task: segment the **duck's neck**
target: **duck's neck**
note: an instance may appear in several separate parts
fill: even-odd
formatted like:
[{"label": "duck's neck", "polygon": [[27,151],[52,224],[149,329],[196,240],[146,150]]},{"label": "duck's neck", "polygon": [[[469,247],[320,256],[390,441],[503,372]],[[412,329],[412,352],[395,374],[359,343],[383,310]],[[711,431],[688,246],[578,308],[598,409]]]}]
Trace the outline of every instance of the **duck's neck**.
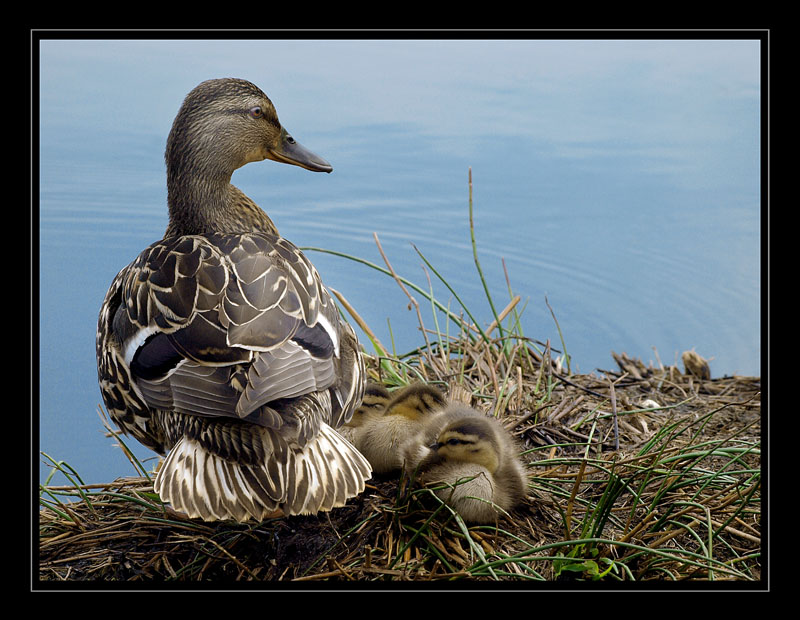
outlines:
[{"label": "duck's neck", "polygon": [[206,234],[216,232],[235,233],[256,231],[278,234],[275,225],[259,206],[230,182],[233,170],[211,168],[198,159],[192,162],[167,162],[167,178],[169,223],[164,237],[197,234]]}]

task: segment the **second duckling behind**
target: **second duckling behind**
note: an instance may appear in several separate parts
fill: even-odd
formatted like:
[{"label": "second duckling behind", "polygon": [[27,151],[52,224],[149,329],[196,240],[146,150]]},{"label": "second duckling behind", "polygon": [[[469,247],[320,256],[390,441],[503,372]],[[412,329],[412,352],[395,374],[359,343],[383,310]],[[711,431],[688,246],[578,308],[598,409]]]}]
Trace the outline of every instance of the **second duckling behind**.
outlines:
[{"label": "second duckling behind", "polygon": [[404,443],[422,430],[424,421],[443,409],[447,405],[444,395],[435,387],[421,383],[415,383],[398,390],[388,397],[385,389],[368,385],[365,399],[360,411],[356,412],[347,432],[352,443],[370,462],[374,473],[383,474],[401,470],[403,466],[401,448]]}]

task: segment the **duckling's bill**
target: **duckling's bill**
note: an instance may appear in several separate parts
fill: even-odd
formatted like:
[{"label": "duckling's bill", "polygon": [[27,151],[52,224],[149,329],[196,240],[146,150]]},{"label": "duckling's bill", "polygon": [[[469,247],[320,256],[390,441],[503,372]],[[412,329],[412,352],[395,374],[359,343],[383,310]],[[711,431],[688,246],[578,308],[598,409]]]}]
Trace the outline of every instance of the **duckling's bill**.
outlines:
[{"label": "duckling's bill", "polygon": [[333,169],[331,165],[324,159],[303,146],[294,140],[290,134],[282,127],[279,146],[273,149],[268,149],[266,157],[277,162],[285,163],[299,166],[308,170],[318,172],[326,172],[330,173]]}]

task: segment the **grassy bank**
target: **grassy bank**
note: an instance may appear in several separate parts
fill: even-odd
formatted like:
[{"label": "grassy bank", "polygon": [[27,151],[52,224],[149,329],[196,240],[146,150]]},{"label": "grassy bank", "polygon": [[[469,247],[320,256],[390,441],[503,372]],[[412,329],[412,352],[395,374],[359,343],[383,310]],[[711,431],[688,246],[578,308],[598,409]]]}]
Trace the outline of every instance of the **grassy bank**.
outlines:
[{"label": "grassy bank", "polygon": [[[227,581],[401,580],[423,581],[473,579],[529,581],[599,580],[621,582],[704,580],[758,582],[761,578],[760,380],[740,377],[701,380],[670,367],[654,368],[620,357],[625,368],[597,375],[561,377],[548,357],[538,359],[532,350],[509,359],[491,344],[468,345],[454,340],[448,347],[459,350],[446,367],[437,354],[435,364],[427,364],[428,352],[404,357],[393,370],[422,372],[488,413],[495,413],[525,445],[524,459],[529,469],[529,497],[524,505],[492,526],[468,527],[428,490],[408,486],[403,478],[374,479],[365,492],[346,507],[318,517],[294,517],[255,524],[204,523],[187,520],[160,503],[148,475],[95,486],[42,487],[39,570],[42,580]],[[376,379],[392,360],[371,358],[371,372]]]}]

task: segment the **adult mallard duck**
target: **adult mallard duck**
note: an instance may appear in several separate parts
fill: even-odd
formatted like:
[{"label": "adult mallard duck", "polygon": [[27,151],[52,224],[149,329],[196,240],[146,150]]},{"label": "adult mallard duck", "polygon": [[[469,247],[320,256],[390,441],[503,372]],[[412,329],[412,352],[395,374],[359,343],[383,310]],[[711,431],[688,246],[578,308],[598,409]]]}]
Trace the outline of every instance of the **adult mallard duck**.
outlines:
[{"label": "adult mallard duck", "polygon": [[518,455],[518,450],[512,438],[496,419],[490,418],[463,404],[451,403],[441,412],[426,421],[422,430],[402,446],[401,451],[407,473],[426,485],[437,487],[436,494],[461,515],[467,523],[489,523],[521,502],[526,493],[526,476]]},{"label": "adult mallard duck", "polygon": [[275,514],[306,514],[329,510],[361,492],[371,473],[367,460],[334,430],[347,422],[363,397],[365,374],[354,331],[340,317],[314,266],[292,243],[280,237],[271,219],[249,198],[229,182],[234,170],[250,162],[270,159],[325,173],[333,170],[328,163],[298,144],[281,125],[272,102],[258,87],[242,79],[220,79],[203,82],[186,96],[169,134],[166,152],[169,221],[164,238],[149,246],[114,278],[100,311],[96,341],[99,383],[109,414],[121,430],[166,457],[155,479],[155,491],[178,511],[207,520],[259,520]]},{"label": "adult mallard duck", "polygon": [[436,387],[421,383],[414,383],[395,391],[388,400],[385,396],[375,395],[377,407],[373,412],[365,412],[364,419],[350,423],[356,425],[352,433],[352,442],[356,447],[369,461],[374,472],[384,474],[402,469],[403,462],[400,450],[403,444],[422,429],[423,421],[445,407],[446,401],[443,394]]}]

